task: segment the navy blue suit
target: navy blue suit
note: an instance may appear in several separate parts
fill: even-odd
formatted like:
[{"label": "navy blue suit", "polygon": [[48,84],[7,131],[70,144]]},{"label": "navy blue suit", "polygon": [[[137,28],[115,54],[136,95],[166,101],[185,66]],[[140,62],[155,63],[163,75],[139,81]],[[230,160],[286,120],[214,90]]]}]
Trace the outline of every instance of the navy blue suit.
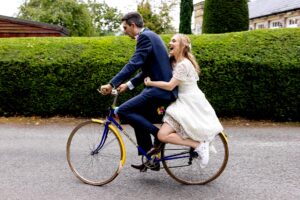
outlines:
[{"label": "navy blue suit", "polygon": [[[114,87],[118,87],[122,83],[130,78],[137,70],[141,70],[135,77],[130,80],[135,87],[144,82],[144,78],[148,76],[154,81],[169,81],[172,77],[172,68],[170,64],[169,57],[164,43],[158,35],[148,29],[144,29],[137,39],[136,50],[130,60],[114,78],[110,82]],[[177,88],[172,91],[168,91],[153,87],[145,87],[143,91],[138,95],[122,104],[118,110],[118,114],[121,119],[126,119],[133,128],[134,128],[138,145],[142,147],[146,151],[150,150],[152,147],[151,133],[156,138],[159,129],[155,126],[152,123],[155,118],[157,119],[157,108],[162,105],[166,106],[176,99],[177,95]]]}]

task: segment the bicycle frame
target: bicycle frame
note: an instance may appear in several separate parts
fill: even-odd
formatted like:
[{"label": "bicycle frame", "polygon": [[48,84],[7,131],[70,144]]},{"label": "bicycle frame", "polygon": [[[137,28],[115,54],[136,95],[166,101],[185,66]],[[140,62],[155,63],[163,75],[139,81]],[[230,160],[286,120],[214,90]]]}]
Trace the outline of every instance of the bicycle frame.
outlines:
[{"label": "bicycle frame", "polygon": [[[151,156],[147,155],[147,152],[135,142],[135,141],[114,118],[116,116],[115,113],[116,103],[118,96],[118,92],[116,91],[112,91],[112,95],[115,96],[112,104],[109,109],[109,114],[106,119],[105,123],[105,127],[103,135],[99,144],[95,150],[90,153],[93,154],[91,155],[99,153],[98,152],[103,146],[106,140],[107,136],[109,132],[109,125],[112,124],[128,138],[130,142],[134,144],[140,153],[147,158],[147,160],[156,162],[160,162],[164,160],[180,159],[183,158],[191,157],[191,152],[189,151],[178,154],[170,155],[163,158],[160,158],[156,156],[153,159]],[[91,119],[94,121],[99,121],[96,119]],[[121,137],[119,133],[118,131],[118,136]],[[183,157],[184,154],[189,154],[184,156]]]},{"label": "bicycle frame", "polygon": [[[139,146],[138,145],[135,141],[123,128],[114,118],[115,114],[114,115],[115,110],[112,105],[109,110],[109,114],[105,122],[103,135],[99,144],[97,147],[91,154],[96,154],[103,146],[106,140],[107,136],[109,132],[109,125],[112,124],[128,138],[130,142],[134,144],[137,148],[140,153],[141,151],[141,154],[147,157],[147,159],[151,160],[151,157],[147,155],[147,152]],[[91,119],[94,121],[99,121],[96,119]],[[119,133],[118,131],[118,135],[121,137]]]}]

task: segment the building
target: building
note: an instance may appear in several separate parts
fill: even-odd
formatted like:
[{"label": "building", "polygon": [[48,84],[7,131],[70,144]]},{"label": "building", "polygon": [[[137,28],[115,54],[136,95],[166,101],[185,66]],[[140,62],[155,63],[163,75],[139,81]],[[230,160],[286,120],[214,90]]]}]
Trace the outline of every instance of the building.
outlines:
[{"label": "building", "polygon": [[[253,0],[248,3],[249,11],[249,30],[261,29],[272,28],[285,28],[300,27],[300,0]],[[193,5],[195,14],[194,17],[195,24],[194,22],[194,34],[202,34],[202,28],[204,5],[205,1],[203,0]]]},{"label": "building", "polygon": [[203,0],[195,4],[194,5],[194,33],[197,34],[201,34],[202,32],[203,17],[204,9],[204,0]]},{"label": "building", "polygon": [[66,28],[59,26],[38,22],[26,20],[10,17],[0,15],[0,38],[9,37],[55,37],[68,36],[69,32]]},{"label": "building", "polygon": [[249,8],[249,20],[250,18],[249,27],[250,30],[260,29],[275,28],[285,28],[300,27],[300,0],[256,0],[248,3]]}]

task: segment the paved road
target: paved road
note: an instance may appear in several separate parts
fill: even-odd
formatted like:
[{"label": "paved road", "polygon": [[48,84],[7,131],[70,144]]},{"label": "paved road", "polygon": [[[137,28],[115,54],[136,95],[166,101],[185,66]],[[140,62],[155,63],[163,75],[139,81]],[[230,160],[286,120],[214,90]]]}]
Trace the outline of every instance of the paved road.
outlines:
[{"label": "paved road", "polygon": [[[68,135],[73,128],[74,124],[25,125],[0,123],[0,200],[7,200],[67,200],[71,199],[90,200],[105,200],[120,199],[124,200],[149,199],[175,200],[186,199],[202,199],[247,200],[251,199],[260,200],[274,199],[287,200],[300,200],[300,126],[267,126],[255,127],[250,125],[241,127],[227,126],[226,130],[229,136],[230,156],[229,162],[225,171],[220,177],[210,184],[203,186],[187,186],[179,184],[169,177],[164,170],[157,172],[150,171],[146,173],[140,173],[129,167],[131,163],[139,163],[134,147],[125,139],[127,151],[127,162],[121,174],[111,183],[101,187],[86,185],[75,178],[68,167],[65,154],[65,148]],[[132,128],[128,130],[132,135]]]}]

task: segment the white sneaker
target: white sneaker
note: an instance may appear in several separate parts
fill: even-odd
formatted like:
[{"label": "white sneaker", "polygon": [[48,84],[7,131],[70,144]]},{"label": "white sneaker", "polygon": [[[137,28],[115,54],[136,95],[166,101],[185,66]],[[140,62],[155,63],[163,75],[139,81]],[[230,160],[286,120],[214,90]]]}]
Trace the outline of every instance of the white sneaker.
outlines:
[{"label": "white sneaker", "polygon": [[199,156],[200,160],[200,166],[201,168],[205,168],[207,165],[209,161],[209,143],[207,142],[201,142],[196,148],[195,150]]}]

